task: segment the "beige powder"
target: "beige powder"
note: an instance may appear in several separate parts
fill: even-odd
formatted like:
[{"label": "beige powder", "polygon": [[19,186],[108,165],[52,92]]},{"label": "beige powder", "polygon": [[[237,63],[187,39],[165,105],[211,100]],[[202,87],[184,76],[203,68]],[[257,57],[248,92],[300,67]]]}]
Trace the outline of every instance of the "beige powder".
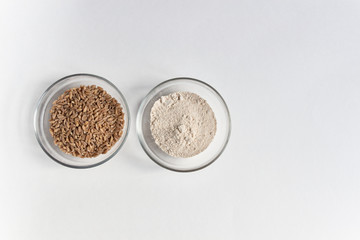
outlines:
[{"label": "beige powder", "polygon": [[151,132],[156,144],[166,153],[174,157],[179,157],[186,158],[194,156],[200,153],[206,149],[214,138],[216,131],[216,120],[213,112],[211,108],[205,100],[196,94],[188,92],[177,92],[166,96],[163,96],[155,102],[151,110]]}]

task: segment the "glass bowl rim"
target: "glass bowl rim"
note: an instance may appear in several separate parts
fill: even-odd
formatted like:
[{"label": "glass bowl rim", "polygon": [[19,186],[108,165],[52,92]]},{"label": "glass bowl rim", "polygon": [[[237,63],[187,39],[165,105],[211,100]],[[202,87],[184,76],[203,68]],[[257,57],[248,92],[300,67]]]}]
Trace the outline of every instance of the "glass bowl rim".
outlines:
[{"label": "glass bowl rim", "polygon": [[[100,165],[108,161],[115,156],[122,147],[126,141],[130,128],[130,110],[128,106],[127,102],[124,96],[118,88],[111,82],[105,78],[94,74],[84,73],[75,73],[77,74],[72,74],[61,78],[50,85],[43,93],[37,102],[35,108],[33,120],[33,125],[35,133],[36,138],[41,148],[51,159],[60,164],[67,167],[77,169],[83,169],[92,168]],[[93,77],[102,80],[108,84],[119,94],[123,101],[125,106],[122,107],[126,109],[128,121],[124,137],[121,143],[115,151],[109,156],[105,159],[101,161],[94,164],[83,166],[78,166],[65,163],[59,160],[54,157],[46,150],[41,141],[39,135],[39,130],[37,126],[37,120],[40,106],[44,99],[47,93],[55,86],[59,83],[68,79],[72,77],[76,77],[79,76],[84,76]]]},{"label": "glass bowl rim", "polygon": [[[137,112],[136,121],[136,130],[139,141],[142,148],[149,158],[158,165],[168,170],[185,173],[188,172],[194,172],[203,169],[207,167],[213,163],[218,159],[225,149],[229,141],[232,129],[231,120],[229,109],[225,101],[216,89],[207,83],[195,78],[187,77],[175,77],[177,78],[172,78],[164,81],[158,84],[148,92],[148,93],[143,99],[140,104]],[[151,155],[147,150],[145,146],[146,145],[142,131],[141,124],[142,120],[141,115],[143,118],[143,114],[146,104],[144,103],[149,101],[149,96],[159,88],[166,84],[172,83],[180,80],[185,80],[190,82],[194,82],[198,84],[203,85],[213,91],[214,91],[215,95],[219,98],[223,105],[228,119],[229,128],[226,139],[224,145],[219,153],[209,162],[203,166],[190,169],[186,170],[182,170],[174,168],[169,167],[159,162],[151,156]]]}]

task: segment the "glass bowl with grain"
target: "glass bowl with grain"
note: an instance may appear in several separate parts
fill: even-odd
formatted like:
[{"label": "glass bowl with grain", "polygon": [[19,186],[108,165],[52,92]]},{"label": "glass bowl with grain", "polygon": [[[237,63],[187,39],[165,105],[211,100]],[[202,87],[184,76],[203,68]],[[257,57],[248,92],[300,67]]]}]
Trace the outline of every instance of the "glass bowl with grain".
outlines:
[{"label": "glass bowl with grain", "polygon": [[[128,134],[130,119],[128,106],[124,96],[114,84],[102,77],[90,74],[81,73],[64,77],[52,84],[41,96],[36,107],[34,118],[34,127],[37,140],[44,152],[52,159],[65,166],[75,168],[88,168],[97,166],[111,159],[121,148],[126,140]],[[71,97],[71,105],[66,105],[67,116],[58,109],[60,101],[66,101],[65,96],[70,104]],[[77,107],[70,110],[69,106],[76,106],[80,101],[82,108]],[[98,100],[90,105],[86,106],[91,99]],[[70,128],[75,129],[67,133],[66,129],[69,129],[69,120],[70,122]],[[64,129],[58,129],[59,121]],[[108,103],[105,105],[100,105],[103,103]],[[94,95],[89,97],[90,93]]]},{"label": "glass bowl with grain", "polygon": [[[142,101],[137,113],[136,124],[136,130],[141,145],[146,154],[157,164],[169,170],[180,172],[190,172],[202,169],[213,163],[223,152],[229,140],[231,129],[231,123],[229,110],[224,100],[218,92],[210,85],[202,81],[193,78],[183,77],[171,79],[163,82],[152,89]],[[211,126],[211,117],[212,117],[216,126]],[[203,144],[202,149],[198,148],[200,143]]]}]

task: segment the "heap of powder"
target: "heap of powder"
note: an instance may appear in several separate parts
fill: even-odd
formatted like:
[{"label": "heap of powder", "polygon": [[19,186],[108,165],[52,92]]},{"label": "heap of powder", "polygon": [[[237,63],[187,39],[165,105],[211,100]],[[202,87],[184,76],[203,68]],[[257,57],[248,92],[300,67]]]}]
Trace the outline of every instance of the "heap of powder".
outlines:
[{"label": "heap of powder", "polygon": [[194,156],[200,153],[206,149],[214,138],[216,131],[216,119],[212,110],[208,103],[202,98],[196,94],[188,92],[178,92],[165,96],[163,96],[155,102],[151,110],[151,127],[151,132],[156,144],[166,153],[174,157],[179,157],[186,158]]}]

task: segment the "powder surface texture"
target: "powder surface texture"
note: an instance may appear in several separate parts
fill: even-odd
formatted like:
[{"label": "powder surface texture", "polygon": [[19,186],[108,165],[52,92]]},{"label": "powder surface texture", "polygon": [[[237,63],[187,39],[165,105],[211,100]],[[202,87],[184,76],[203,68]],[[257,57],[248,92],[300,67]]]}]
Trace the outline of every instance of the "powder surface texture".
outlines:
[{"label": "powder surface texture", "polygon": [[156,144],[166,153],[174,157],[188,158],[197,155],[206,149],[213,139],[216,133],[216,118],[209,104],[202,98],[196,94],[188,92],[177,92],[166,96],[163,96],[155,102],[151,110],[150,117],[151,132]]}]

